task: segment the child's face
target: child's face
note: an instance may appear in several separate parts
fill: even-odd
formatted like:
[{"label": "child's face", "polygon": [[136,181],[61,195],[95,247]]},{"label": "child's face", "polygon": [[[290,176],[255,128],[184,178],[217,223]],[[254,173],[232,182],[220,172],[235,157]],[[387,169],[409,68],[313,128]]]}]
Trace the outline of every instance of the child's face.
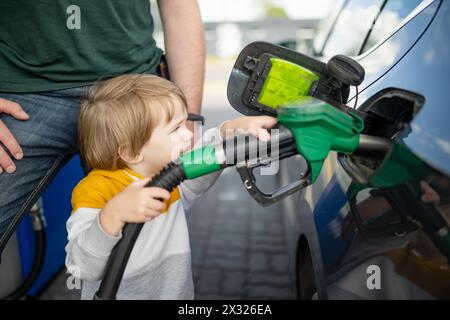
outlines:
[{"label": "child's face", "polygon": [[177,102],[174,116],[169,122],[163,121],[154,129],[148,142],[142,147],[141,154],[143,157],[143,163],[148,171],[160,171],[165,165],[178,158],[181,154],[189,149],[192,136],[191,131],[187,129],[186,125],[187,117],[187,112],[181,102]]}]

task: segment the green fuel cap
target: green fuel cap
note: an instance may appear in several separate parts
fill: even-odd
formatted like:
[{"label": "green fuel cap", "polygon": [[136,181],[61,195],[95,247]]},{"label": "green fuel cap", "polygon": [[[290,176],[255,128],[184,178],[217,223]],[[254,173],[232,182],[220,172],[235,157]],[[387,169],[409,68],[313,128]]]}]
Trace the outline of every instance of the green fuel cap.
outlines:
[{"label": "green fuel cap", "polygon": [[306,97],[288,105],[280,107],[278,111],[278,121],[283,125],[290,129],[295,139],[297,150],[305,159],[310,164],[312,183],[314,183],[319,175],[324,162],[330,151],[334,151],[344,153],[353,153],[357,148],[359,144],[359,134],[364,128],[364,123],[363,119],[352,113],[347,113],[336,108],[318,99]]}]

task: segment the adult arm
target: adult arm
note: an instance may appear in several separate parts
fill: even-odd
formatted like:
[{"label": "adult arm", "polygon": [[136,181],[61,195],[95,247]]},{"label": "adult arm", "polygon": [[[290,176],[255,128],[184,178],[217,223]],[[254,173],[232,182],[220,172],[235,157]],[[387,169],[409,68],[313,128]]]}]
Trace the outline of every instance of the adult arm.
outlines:
[{"label": "adult arm", "polygon": [[186,96],[188,103],[188,109],[190,113],[200,114],[203,90],[205,66],[205,45],[203,25],[201,19],[200,10],[196,0],[158,0],[158,6],[161,18],[164,36],[166,55],[171,80],[179,86]]}]

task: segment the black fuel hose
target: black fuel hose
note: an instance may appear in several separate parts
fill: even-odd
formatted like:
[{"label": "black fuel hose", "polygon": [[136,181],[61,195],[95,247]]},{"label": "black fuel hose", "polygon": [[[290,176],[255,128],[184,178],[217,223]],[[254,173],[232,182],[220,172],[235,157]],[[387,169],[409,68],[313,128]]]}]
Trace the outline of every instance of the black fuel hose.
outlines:
[{"label": "black fuel hose", "polygon": [[32,219],[32,223],[35,236],[35,251],[33,263],[29,273],[26,278],[21,284],[20,286],[7,296],[2,299],[4,300],[17,300],[23,298],[37,279],[42,269],[44,263],[46,252],[46,241],[45,224],[45,220],[43,216],[43,210],[41,206],[37,204],[30,211],[30,218]]},{"label": "black fuel hose", "polygon": [[[135,243],[139,235],[144,224],[142,223],[129,223],[124,226],[122,233],[122,238],[119,243],[115,246],[111,253],[105,268],[105,272],[99,288],[93,299],[95,300],[112,300],[116,299],[116,295],[118,290],[127,264]],[[185,173],[180,163],[172,162],[148,183],[145,187],[157,187],[165,189],[170,192],[183,181],[186,179]]]}]

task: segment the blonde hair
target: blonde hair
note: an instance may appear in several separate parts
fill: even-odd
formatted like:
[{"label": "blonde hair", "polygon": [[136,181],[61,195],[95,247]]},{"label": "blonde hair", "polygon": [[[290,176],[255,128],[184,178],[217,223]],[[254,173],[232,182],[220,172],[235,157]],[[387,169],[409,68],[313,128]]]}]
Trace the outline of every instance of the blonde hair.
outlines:
[{"label": "blonde hair", "polygon": [[160,77],[149,75],[133,74],[135,75],[122,75],[100,83],[92,87],[87,94],[81,105],[78,122],[78,138],[81,155],[87,166],[93,169],[115,170],[125,168],[125,164],[119,155],[118,148],[125,148],[130,156],[136,156],[150,137],[154,128],[162,121],[170,122],[174,115],[177,103],[181,103],[187,109],[187,103],[185,97],[179,88],[173,83]]}]

